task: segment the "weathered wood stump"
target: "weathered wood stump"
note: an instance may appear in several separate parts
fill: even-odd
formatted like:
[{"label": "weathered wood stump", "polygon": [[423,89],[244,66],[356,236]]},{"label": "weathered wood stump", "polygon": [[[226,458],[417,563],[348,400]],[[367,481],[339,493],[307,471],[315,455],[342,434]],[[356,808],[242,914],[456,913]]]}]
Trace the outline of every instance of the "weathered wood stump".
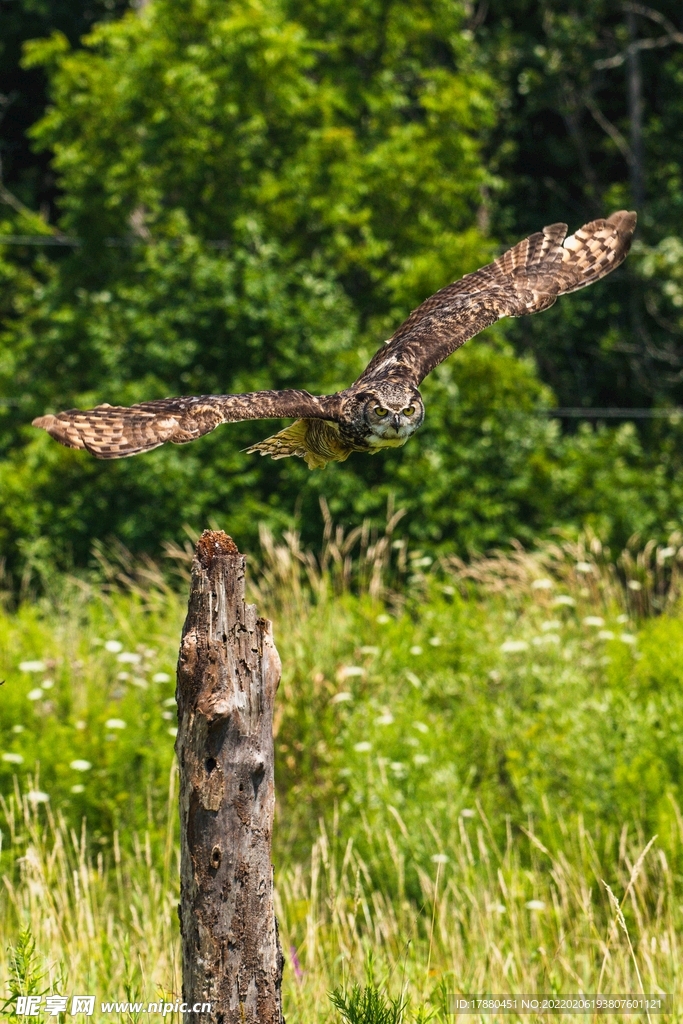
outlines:
[{"label": "weathered wood stump", "polygon": [[[273,707],[281,669],[269,622],[257,616],[256,608],[244,602],[245,560],[230,537],[222,532],[205,531],[199,540],[193,561],[190,599],[181,642],[177,673],[178,733],[176,745],[180,773],[181,860],[181,922],[183,969],[183,1001],[188,1005],[185,1020],[205,1024],[284,1024],[281,1007],[282,956],[274,911],[271,845],[274,805]],[[191,1012],[194,1003],[211,1002],[211,1012]]]}]

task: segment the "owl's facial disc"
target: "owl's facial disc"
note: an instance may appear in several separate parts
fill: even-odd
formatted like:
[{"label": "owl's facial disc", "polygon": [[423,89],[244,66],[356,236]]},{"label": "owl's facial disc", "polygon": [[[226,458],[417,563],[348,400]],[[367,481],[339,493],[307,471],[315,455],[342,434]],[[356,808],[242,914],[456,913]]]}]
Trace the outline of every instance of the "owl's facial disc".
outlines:
[{"label": "owl's facial disc", "polygon": [[424,408],[421,397],[418,392],[397,390],[393,393],[371,396],[365,405],[365,417],[370,429],[368,440],[372,447],[401,446],[421,424],[424,418]]}]

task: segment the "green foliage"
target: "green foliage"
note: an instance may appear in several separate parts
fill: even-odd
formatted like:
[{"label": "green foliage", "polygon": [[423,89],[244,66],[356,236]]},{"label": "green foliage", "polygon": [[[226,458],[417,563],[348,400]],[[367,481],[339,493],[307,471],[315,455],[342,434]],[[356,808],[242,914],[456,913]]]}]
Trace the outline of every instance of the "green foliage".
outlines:
[{"label": "green foliage", "polygon": [[330,999],[344,1021],[348,1024],[401,1024],[405,1007],[400,998],[388,999],[377,986],[372,984],[362,987],[356,984],[348,992],[340,988],[335,989],[330,995]]},{"label": "green foliage", "polygon": [[40,962],[40,957],[36,952],[36,944],[29,925],[26,925],[20,932],[14,945],[8,946],[8,958],[9,964],[8,981],[9,997],[2,1005],[3,1012],[7,1012],[10,1020],[18,1019],[16,1012],[16,1001],[19,996],[41,996],[50,990],[40,986],[45,979],[46,973]]}]

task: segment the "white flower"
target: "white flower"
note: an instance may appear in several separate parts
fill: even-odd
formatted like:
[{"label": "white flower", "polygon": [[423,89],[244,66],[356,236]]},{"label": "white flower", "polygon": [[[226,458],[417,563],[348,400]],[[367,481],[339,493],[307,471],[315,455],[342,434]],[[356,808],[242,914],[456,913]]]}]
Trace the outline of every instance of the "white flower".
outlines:
[{"label": "white flower", "polygon": [[28,692],[27,697],[29,700],[34,701],[41,699],[44,695],[44,691],[40,688],[34,688]]},{"label": "white flower", "polygon": [[560,630],[562,623],[558,620],[545,620],[541,625],[541,630],[544,632],[551,630]]},{"label": "white flower", "polygon": [[550,579],[545,578],[539,579],[533,581],[531,585],[532,589],[537,590],[547,590],[552,589],[553,583]]},{"label": "white flower", "polygon": [[141,660],[141,655],[137,653],[129,652],[123,652],[118,654],[116,660],[121,663],[138,664]]},{"label": "white flower", "polygon": [[45,671],[46,667],[44,662],[37,660],[28,660],[20,663],[19,666],[20,671],[28,673],[36,673]]},{"label": "white flower", "polygon": [[7,752],[2,755],[2,761],[15,764],[23,764],[24,758],[20,753]]},{"label": "white flower", "polygon": [[506,913],[506,907],[500,903],[496,903],[491,906],[491,910],[499,914],[503,914]]},{"label": "white flower", "polygon": [[413,758],[414,763],[417,765],[423,765],[429,762],[429,757],[423,754],[416,754]]},{"label": "white flower", "polygon": [[70,789],[71,794],[78,794],[84,792],[85,788],[83,784],[74,784]]},{"label": "white flower", "polygon": [[152,677],[152,681],[156,683],[162,683],[170,681],[171,677],[170,675],[164,672],[157,672]]},{"label": "white flower", "polygon": [[429,727],[424,723],[420,721],[415,721],[412,726],[417,730],[423,733],[429,733]]},{"label": "white flower", "polygon": [[134,676],[131,680],[131,684],[141,689],[146,690],[148,689],[148,684],[146,679],[142,677],[138,676]]},{"label": "white flower", "polygon": [[126,681],[130,678],[130,674],[128,672],[122,671],[117,674],[116,678],[120,681]]},{"label": "white flower", "polygon": [[76,759],[71,762],[70,763],[69,767],[74,770],[81,772],[87,771],[91,769],[92,765],[89,761],[82,759]]},{"label": "white flower", "polygon": [[583,625],[587,626],[596,627],[600,627],[604,626],[604,618],[597,616],[586,616],[583,620]]},{"label": "white flower", "polygon": [[571,607],[575,606],[575,600],[571,596],[562,594],[564,595],[558,595],[553,601],[553,606],[564,606]]},{"label": "white flower", "polygon": [[401,762],[390,762],[390,768],[394,773],[398,774],[402,774],[405,769],[405,765]]},{"label": "white flower", "polygon": [[119,718],[110,718],[104,722],[106,728],[111,729],[124,729],[127,727],[127,723],[123,720]]},{"label": "white flower", "polygon": [[423,654],[423,648],[419,645],[415,645],[410,647],[410,654],[417,656]]},{"label": "white flower", "polygon": [[365,671],[361,666],[348,665],[350,666],[341,666],[337,672],[337,680],[342,681],[351,677],[355,677],[364,676]]},{"label": "white flower", "polygon": [[109,640],[105,642],[104,646],[107,651],[115,654],[123,650],[123,644],[116,640]]},{"label": "white flower", "polygon": [[560,644],[560,638],[558,634],[554,633],[548,633],[541,636],[533,638],[532,642],[535,646],[539,646],[551,644]]},{"label": "white flower", "polygon": [[461,817],[466,818],[474,818],[476,813],[473,809],[467,808],[463,808],[460,813]]},{"label": "white flower", "polygon": [[178,732],[178,728],[176,727],[172,727],[167,730],[168,734],[172,737],[177,737]]},{"label": "white flower", "polygon": [[576,568],[577,572],[584,573],[590,573],[594,571],[594,568],[592,564],[583,561],[576,564]]},{"label": "white flower", "polygon": [[344,691],[336,693],[331,699],[330,703],[335,704],[347,701],[351,701],[353,698],[352,693]]},{"label": "white flower", "polygon": [[540,900],[533,899],[526,902],[525,905],[526,908],[533,911],[539,911],[544,910],[546,906],[544,902]]},{"label": "white flower", "polygon": [[636,643],[636,638],[634,635],[627,633],[621,633],[619,638],[622,642],[627,644],[632,645]]},{"label": "white flower", "polygon": [[598,634],[598,639],[605,640],[610,640],[614,639],[614,635],[613,631],[609,630],[600,630]]},{"label": "white flower", "polygon": [[26,794],[28,802],[35,806],[39,804],[50,802],[50,795],[42,791],[32,790]]},{"label": "white flower", "polygon": [[411,684],[417,689],[421,688],[422,684],[420,679],[414,673],[407,669],[405,672],[406,677]]},{"label": "white flower", "polygon": [[87,726],[85,722],[81,720],[74,722],[74,724],[75,728],[80,731],[84,730],[88,727]]},{"label": "white flower", "polygon": [[375,724],[380,725],[391,725],[394,721],[393,715],[390,713],[385,713],[377,718],[375,721]]},{"label": "white flower", "polygon": [[175,706],[177,702],[176,701],[175,697],[171,697],[166,699],[162,702],[164,707],[170,707]]},{"label": "white flower", "polygon": [[162,714],[162,719],[169,721],[174,720],[175,716],[174,712],[170,711],[163,711]]},{"label": "white flower", "polygon": [[448,856],[442,853],[432,855],[431,859],[433,863],[440,864],[446,864],[449,860]]},{"label": "white flower", "polygon": [[631,590],[636,592],[642,590],[642,584],[637,580],[632,579],[627,582],[627,587]]},{"label": "white flower", "polygon": [[676,548],[669,546],[660,550],[657,554],[657,559],[660,564],[666,559],[671,557],[676,554]]},{"label": "white flower", "polygon": [[25,731],[25,727],[24,726],[19,724],[15,724],[12,728],[12,732],[16,734],[19,734]]},{"label": "white flower", "polygon": [[429,644],[432,646],[436,647],[440,646],[442,642],[440,637],[439,636],[435,636],[431,638],[430,637]]},{"label": "white flower", "polygon": [[43,690],[48,690],[54,687],[54,681],[48,678],[43,680],[40,685]]},{"label": "white flower", "polygon": [[504,653],[513,653],[525,651],[528,649],[528,642],[521,640],[507,640],[501,645],[500,650]]},{"label": "white flower", "polygon": [[383,614],[378,615],[376,620],[378,624],[382,625],[387,624],[391,621],[390,616]]},{"label": "white flower", "polygon": [[365,752],[370,751],[372,747],[371,743],[365,741],[354,744],[354,750],[357,752]]}]

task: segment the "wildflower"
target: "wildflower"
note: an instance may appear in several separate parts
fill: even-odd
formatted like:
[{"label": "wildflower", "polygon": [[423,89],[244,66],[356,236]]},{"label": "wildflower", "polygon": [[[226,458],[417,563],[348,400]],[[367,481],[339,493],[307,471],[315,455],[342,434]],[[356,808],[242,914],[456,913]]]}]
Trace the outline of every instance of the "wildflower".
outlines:
[{"label": "wildflower", "polygon": [[85,786],[81,784],[74,784],[70,789],[71,794],[77,794],[81,793],[85,791]]},{"label": "wildflower", "polygon": [[176,727],[172,727],[167,729],[167,731],[170,736],[174,738],[177,737],[178,732],[178,728]]},{"label": "wildflower", "polygon": [[38,790],[31,790],[26,794],[28,802],[35,806],[40,804],[49,802],[50,798],[49,794]]},{"label": "wildflower", "polygon": [[520,640],[507,640],[501,645],[500,650],[504,653],[513,653],[526,651],[529,645],[526,641]]},{"label": "wildflower", "polygon": [[415,645],[410,648],[410,654],[417,656],[423,654],[423,649],[420,645]]},{"label": "wildflower", "polygon": [[541,630],[544,632],[551,630],[560,630],[562,623],[558,620],[545,620],[541,625]]},{"label": "wildflower", "polygon": [[442,853],[432,855],[431,859],[433,863],[440,864],[446,864],[449,860],[448,856]]},{"label": "wildflower", "polygon": [[129,673],[124,671],[117,673],[117,680],[122,681],[127,681],[130,677]]},{"label": "wildflower", "polygon": [[382,625],[387,624],[391,621],[390,616],[383,614],[378,615],[376,620],[378,624]]},{"label": "wildflower", "polygon": [[375,724],[380,725],[391,725],[394,721],[393,715],[390,713],[385,713],[377,718],[375,721]]},{"label": "wildflower", "polygon": [[547,590],[552,589],[553,583],[550,579],[542,578],[533,581],[531,585],[532,589],[537,590]]},{"label": "wildflower", "polygon": [[28,673],[36,673],[45,671],[46,667],[44,662],[37,660],[28,660],[20,663],[19,668],[20,671]]},{"label": "wildflower", "polygon": [[622,642],[627,644],[632,645],[636,643],[636,638],[634,635],[627,633],[621,633],[619,638]]},{"label": "wildflower", "polygon": [[40,685],[43,690],[48,690],[54,687],[54,680],[47,678],[42,681]]},{"label": "wildflower", "polygon": [[109,640],[105,642],[104,647],[108,652],[117,654],[119,652],[123,650],[123,644],[116,640]]},{"label": "wildflower", "polygon": [[170,675],[164,672],[158,672],[153,675],[152,681],[156,683],[162,683],[170,681],[171,677]]},{"label": "wildflower", "polygon": [[2,761],[15,764],[22,764],[24,760],[23,756],[21,754],[12,752],[8,752],[2,754]]},{"label": "wildflower", "polygon": [[503,914],[506,913],[506,908],[502,903],[497,903],[492,905],[491,910],[499,914]]},{"label": "wildflower", "polygon": [[141,655],[136,653],[123,651],[125,652],[118,654],[116,660],[121,663],[138,664],[141,660]]},{"label": "wildflower", "polygon": [[176,701],[175,697],[171,697],[166,699],[163,701],[163,706],[167,707],[171,707],[176,705]]},{"label": "wildflower", "polygon": [[412,724],[414,728],[423,733],[429,732],[429,727],[424,723],[420,721],[416,721]]},{"label": "wildflower", "polygon": [[362,741],[355,744],[353,749],[357,752],[367,752],[371,750],[372,744],[366,741]]},{"label": "wildflower", "polygon": [[627,582],[627,587],[631,590],[636,592],[642,590],[642,584],[637,580],[632,579]]},{"label": "wildflower", "polygon": [[414,763],[419,766],[428,763],[429,757],[423,754],[416,754],[413,758]]},{"label": "wildflower", "polygon": [[601,630],[598,634],[598,639],[605,640],[610,640],[614,639],[614,635],[613,631],[609,630]]},{"label": "wildflower", "polygon": [[599,616],[587,616],[582,620],[584,626],[600,627],[604,626],[604,619]]},{"label": "wildflower", "polygon": [[123,720],[118,718],[110,718],[104,722],[106,728],[111,729],[124,729],[127,727],[127,723]]},{"label": "wildflower", "polygon": [[594,568],[592,564],[585,562],[578,562],[576,565],[576,571],[582,573],[590,573],[594,571]]},{"label": "wildflower", "polygon": [[540,900],[533,899],[526,902],[525,905],[526,908],[533,911],[539,911],[544,910],[546,906],[544,902]]},{"label": "wildflower", "polygon": [[409,682],[417,689],[421,688],[422,684],[420,679],[414,673],[409,670],[406,670],[405,675]]},{"label": "wildflower", "polygon": [[575,606],[575,600],[571,596],[567,595],[558,595],[553,601],[553,606],[564,606],[571,607]]},{"label": "wildflower", "polygon": [[353,698],[351,693],[346,691],[342,691],[335,694],[331,699],[330,703],[335,704],[347,701],[351,701]]},{"label": "wildflower", "polygon": [[341,666],[337,672],[337,680],[342,681],[351,677],[363,676],[366,672],[362,667],[353,665]]},{"label": "wildflower", "polygon": [[436,647],[440,646],[442,642],[440,637],[439,636],[435,636],[431,638],[430,637],[429,644],[432,646]]},{"label": "wildflower", "polygon": [[34,688],[28,692],[27,697],[29,700],[34,701],[38,700],[42,698],[44,694],[42,688]]},{"label": "wildflower", "polygon": [[405,765],[401,762],[390,762],[390,769],[396,774],[403,774],[405,769]]},{"label": "wildflower", "polygon": [[12,727],[12,732],[16,734],[19,734],[25,731],[25,727],[23,725],[17,724]]},{"label": "wildflower", "polygon": [[89,761],[82,759],[76,759],[71,762],[70,763],[69,767],[74,770],[81,772],[87,771],[91,769],[92,765]]},{"label": "wildflower", "polygon": [[464,818],[474,818],[476,813],[473,809],[469,808],[463,808],[460,813],[460,816]]}]

